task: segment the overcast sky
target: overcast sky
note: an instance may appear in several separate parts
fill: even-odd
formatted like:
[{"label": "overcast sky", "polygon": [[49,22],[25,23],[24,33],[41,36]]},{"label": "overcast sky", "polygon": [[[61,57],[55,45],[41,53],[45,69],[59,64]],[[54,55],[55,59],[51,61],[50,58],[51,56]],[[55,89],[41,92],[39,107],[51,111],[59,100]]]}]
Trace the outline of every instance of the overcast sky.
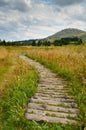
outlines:
[{"label": "overcast sky", "polygon": [[63,29],[68,28],[76,28],[81,29],[86,31],[86,0],[0,0],[0,38],[8,41],[9,40],[20,40],[36,38],[43,38],[50,35],[55,33]]}]

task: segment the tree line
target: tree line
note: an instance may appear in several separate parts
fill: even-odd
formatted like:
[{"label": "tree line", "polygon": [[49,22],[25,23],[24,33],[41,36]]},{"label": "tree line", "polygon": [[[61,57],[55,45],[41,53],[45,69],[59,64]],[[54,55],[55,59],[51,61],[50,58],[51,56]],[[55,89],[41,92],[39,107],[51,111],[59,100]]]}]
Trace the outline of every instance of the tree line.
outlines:
[{"label": "tree line", "polygon": [[22,41],[10,41],[0,40],[0,45],[3,46],[24,46],[31,45],[31,44],[25,41],[24,42]]},{"label": "tree line", "polygon": [[20,41],[14,41],[16,42],[12,41],[14,42],[8,42],[10,41],[6,42],[5,40],[0,40],[0,45],[9,46],[25,46],[29,45],[36,46],[49,46],[53,45],[56,46],[60,46],[64,45],[73,44],[78,45],[83,43],[82,39],[81,39],[77,37],[68,37],[64,38],[59,39],[61,40],[56,40],[53,42],[48,41],[44,40],[34,40]]},{"label": "tree line", "polygon": [[35,41],[35,39],[32,43],[32,46],[51,46],[49,45],[59,46],[71,44],[75,44],[78,45],[83,43],[82,39],[81,39],[77,37],[67,37],[65,38],[61,38],[60,40],[56,40],[53,42],[48,41],[44,40],[45,41],[41,40]]}]

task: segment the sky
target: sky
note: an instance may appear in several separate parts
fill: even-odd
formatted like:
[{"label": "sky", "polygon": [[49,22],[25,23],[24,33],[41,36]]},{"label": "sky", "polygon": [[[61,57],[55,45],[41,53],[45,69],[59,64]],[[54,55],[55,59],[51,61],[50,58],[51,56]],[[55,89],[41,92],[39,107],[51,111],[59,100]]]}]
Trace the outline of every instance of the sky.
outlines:
[{"label": "sky", "polygon": [[68,28],[77,28],[86,31],[86,0],[0,0],[0,39],[4,39],[7,41],[23,40],[32,39],[44,38],[53,34],[63,29]]}]

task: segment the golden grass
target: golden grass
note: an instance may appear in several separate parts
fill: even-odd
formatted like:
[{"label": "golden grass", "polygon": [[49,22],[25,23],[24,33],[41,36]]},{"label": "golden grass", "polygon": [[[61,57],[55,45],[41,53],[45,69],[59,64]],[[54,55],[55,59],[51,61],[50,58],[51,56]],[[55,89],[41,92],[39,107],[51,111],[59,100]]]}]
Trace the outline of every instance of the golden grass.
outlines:
[{"label": "golden grass", "polygon": [[8,57],[7,59],[8,56],[8,52],[7,51],[4,47],[0,47],[0,67],[4,65],[7,61]]},{"label": "golden grass", "polygon": [[8,54],[7,50],[3,47],[0,47],[0,59],[4,59],[7,55]]},{"label": "golden grass", "polygon": [[78,104],[80,111],[80,116],[79,114],[80,123],[78,123],[82,126],[86,126],[86,45],[79,45],[77,46],[71,45],[67,46],[55,47],[54,46],[46,47],[30,47],[30,49],[28,48],[27,56],[28,56],[40,62],[48,67],[68,81],[66,83],[70,86],[71,92],[75,99]]},{"label": "golden grass", "polygon": [[24,53],[27,48],[25,47],[13,47],[11,46],[7,47],[2,47],[4,46],[0,47],[0,95],[2,95],[2,92],[3,94],[5,88],[7,87],[8,83],[8,82],[12,82],[15,78],[15,80],[19,80],[19,76],[21,76],[26,73],[27,73],[27,67],[28,69],[30,68],[28,64],[24,61],[19,58],[19,56],[23,53]]},{"label": "golden grass", "polygon": [[77,78],[79,78],[84,85],[86,85],[86,46],[84,45],[76,46],[72,46],[73,45],[69,46],[55,47],[37,47],[39,48],[35,47],[33,49],[33,47],[31,48],[30,46],[30,49],[28,48],[29,49],[28,54],[28,55],[39,58],[39,59],[43,59],[48,62],[54,63],[55,64],[60,68],[63,70],[67,71],[71,73]]},{"label": "golden grass", "polygon": [[[8,82],[8,80],[11,81],[13,81],[13,72],[15,67],[17,67],[16,63],[17,64],[20,63],[16,61],[20,61],[18,57],[19,55],[19,54],[13,51],[12,50],[10,47],[6,48],[7,47],[0,47],[0,97],[4,91],[4,90],[7,86]],[[10,48],[10,52],[9,50]]]},{"label": "golden grass", "polygon": [[[1,103],[0,112],[0,130],[4,129],[5,130],[11,130],[16,129],[14,130],[20,129],[24,130],[25,129],[29,129],[26,127],[29,127],[29,123],[25,118],[25,112],[29,98],[31,98],[35,92],[37,87],[38,75],[34,69],[30,66],[29,66],[28,62],[23,60],[19,58],[21,51],[19,48],[19,52],[14,49],[18,49],[16,48],[9,48],[9,47],[7,48],[9,56],[9,60],[11,63],[10,67],[9,67],[8,71],[6,71],[4,76],[2,76],[3,78],[1,82],[0,83],[0,105]],[[6,68],[6,63],[5,66]]]},{"label": "golden grass", "polygon": [[[4,47],[6,48],[0,47],[1,56],[2,54],[0,61],[2,66],[7,67],[7,64],[10,65],[8,71],[5,71],[5,75],[2,75],[3,79],[3,80],[0,84],[0,92],[5,96],[6,92],[7,93],[6,89],[11,89],[13,86],[12,93],[14,89],[14,93],[13,102],[14,100],[14,96],[17,100],[21,101],[21,95],[20,93],[20,98],[15,96],[16,92],[18,87],[20,91],[21,90],[21,94],[24,91],[26,91],[25,84],[26,84],[28,90],[27,92],[27,94],[30,89],[31,91],[31,86],[33,87],[34,86],[33,83],[35,83],[35,79],[34,81],[35,76],[30,77],[33,73],[31,72],[28,79],[28,77],[27,76],[27,81],[25,81],[25,77],[24,76],[22,80],[22,76],[25,74],[28,74],[30,70],[30,66],[28,66],[28,64],[19,59],[19,55],[27,52],[27,54],[31,57],[36,59],[42,62],[43,61],[44,61],[49,64],[53,67],[53,65],[54,63],[54,67],[58,68],[58,70],[62,70],[64,73],[67,72],[70,74],[72,74],[75,78],[80,80],[81,83],[85,86],[86,84],[86,46],[84,45],[76,46],[72,46],[71,44],[71,46],[53,47],[54,46],[46,47],[8,47]],[[78,99],[80,102],[81,111],[82,115],[81,114],[82,121],[82,125],[86,123],[83,123],[86,121],[85,118],[85,114],[86,114],[85,110],[86,110],[84,97],[83,94],[86,94],[86,89],[82,89],[84,90],[83,93],[81,91],[79,96],[76,92],[77,99],[78,98],[80,98],[80,100]],[[16,118],[11,118],[10,117],[10,121],[14,120],[15,122]],[[25,104],[25,105],[22,110],[25,109],[26,105],[26,101]],[[24,121],[21,115],[22,122],[24,122]],[[29,124],[27,127],[32,126],[34,126]],[[21,89],[21,87],[23,83],[23,88]],[[33,92],[32,91],[28,93],[30,94],[29,95]],[[11,100],[7,100],[6,103],[10,101]],[[20,119],[20,122],[18,123],[22,124]],[[12,112],[14,109],[15,108],[12,108]],[[15,84],[17,81],[17,87],[16,84]],[[6,104],[8,106],[9,104],[10,103]],[[9,92],[8,90],[8,94],[9,96]],[[12,95],[9,99],[11,99]],[[6,119],[8,115],[7,115],[5,119]],[[8,122],[10,125],[9,121],[8,119]],[[29,89],[28,87],[29,84]],[[4,93],[5,90],[5,95]],[[27,82],[28,80],[28,84]],[[80,87],[82,87],[81,85]],[[81,94],[81,98],[80,96]],[[84,102],[84,106],[83,104]],[[16,108],[15,110],[17,110]],[[1,109],[0,111],[2,111]],[[81,128],[80,130],[82,130]],[[3,59],[5,60],[2,60]],[[31,81],[31,84],[30,83]],[[9,107],[8,108],[9,110]],[[6,111],[5,112],[6,114]],[[12,114],[13,116],[13,113]],[[6,123],[6,120],[5,121]],[[26,127],[26,124],[25,125]]]}]

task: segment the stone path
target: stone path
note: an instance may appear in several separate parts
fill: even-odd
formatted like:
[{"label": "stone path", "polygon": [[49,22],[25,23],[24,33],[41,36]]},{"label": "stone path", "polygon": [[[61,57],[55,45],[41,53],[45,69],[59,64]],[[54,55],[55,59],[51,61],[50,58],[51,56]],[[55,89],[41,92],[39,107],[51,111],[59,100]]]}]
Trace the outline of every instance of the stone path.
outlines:
[{"label": "stone path", "polygon": [[26,112],[25,117],[30,120],[34,120],[36,121],[43,122],[60,123],[69,124],[73,123],[77,123],[77,119],[76,121],[77,116],[79,113],[78,107],[76,103],[74,101],[73,97],[68,96],[69,91],[69,87],[65,85],[64,80],[56,76],[56,74],[52,72],[39,63],[35,61],[25,57],[26,56],[21,56],[23,59],[28,61],[30,65],[35,66],[35,67],[39,73],[40,76],[40,80],[38,86],[37,92],[31,99],[28,104],[28,107]]}]

